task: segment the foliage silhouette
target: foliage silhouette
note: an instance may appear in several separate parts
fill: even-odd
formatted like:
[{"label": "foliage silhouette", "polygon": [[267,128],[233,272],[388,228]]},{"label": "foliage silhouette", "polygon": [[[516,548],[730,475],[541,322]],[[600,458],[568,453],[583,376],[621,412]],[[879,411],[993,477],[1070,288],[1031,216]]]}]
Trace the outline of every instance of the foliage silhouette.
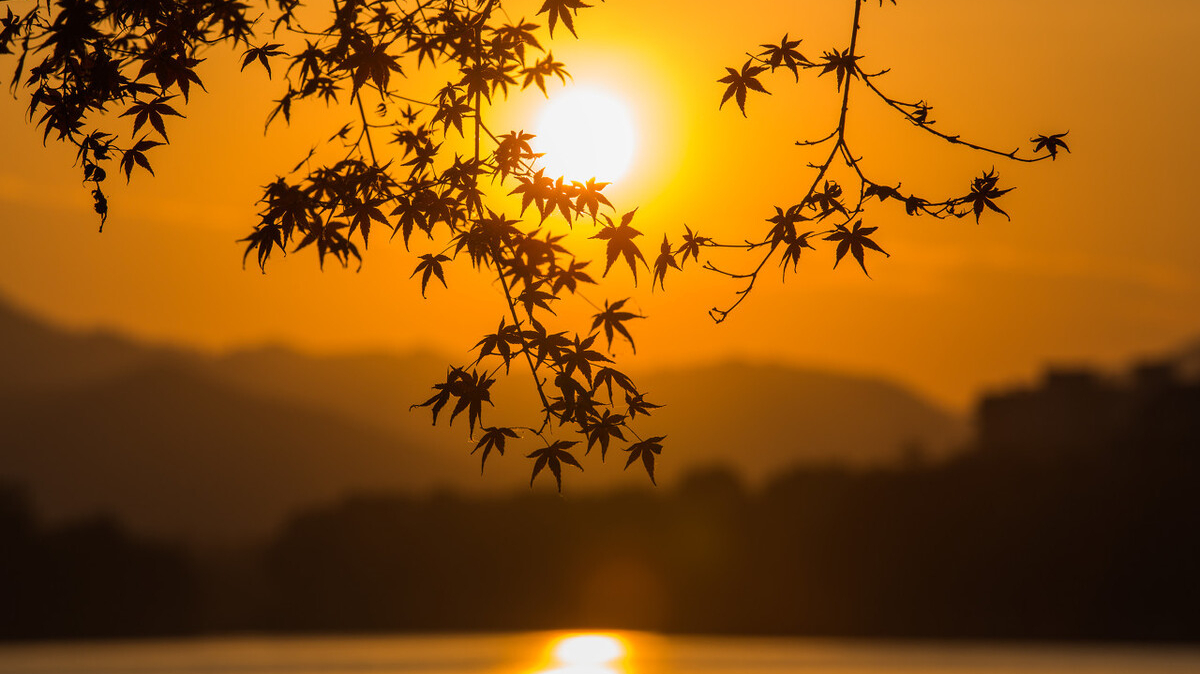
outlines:
[{"label": "foliage silhouette", "polygon": [[[913,125],[945,141],[1019,161],[1039,161],[1068,149],[1063,134],[1037,135],[1032,157],[990,149],[935,130],[928,103],[892,99],[877,84],[883,74],[863,71],[857,41],[863,0],[854,0],[849,44],[810,61],[787,33],[717,80],[726,85],[718,108],[733,100],[744,117],[751,92],[770,94],[760,79],[783,68],[799,83],[801,72],[819,68],[817,78],[832,74],[842,102],[836,124],[826,137],[798,145],[831,147],[798,204],[776,209],[763,238],[723,243],[687,228],[676,245],[665,235],[652,266],[635,240],[644,234],[633,225],[637,208],[621,214],[603,193],[607,183],[545,175],[527,132],[489,128],[485,117],[513,91],[567,82],[570,73],[541,42],[561,24],[576,38],[578,13],[592,6],[578,0],[545,0],[536,14],[548,25],[511,19],[500,0],[331,0],[324,17],[302,0],[267,0],[259,10],[240,0],[60,0],[56,3],[11,3],[2,22],[0,51],[17,57],[11,85],[31,90],[28,114],[48,137],[72,144],[103,229],[110,207],[103,185],[113,161],[129,182],[139,168],[153,174],[152,157],[170,141],[167,128],[202,82],[199,72],[205,50],[219,44],[240,51],[240,71],[259,66],[282,87],[265,123],[288,122],[300,103],[320,102],[345,114],[341,128],[287,172],[264,187],[258,222],[244,238],[243,263],[252,255],[263,272],[273,253],[313,249],[321,266],[330,256],[343,266],[361,266],[373,226],[384,226],[416,256],[422,298],[437,291],[433,278],[448,288],[452,262],[460,260],[499,283],[505,302],[497,331],[477,341],[474,361],[450,368],[429,399],[411,407],[429,407],[433,421],[453,401],[449,424],[465,411],[469,436],[483,428],[481,463],[522,435],[536,437],[531,479],[548,466],[561,490],[561,463],[582,468],[565,433],[587,440],[586,453],[598,442],[602,462],[613,439],[629,443],[627,467],[640,458],[651,482],[664,437],[643,438],[628,424],[657,408],[611,358],[592,348],[602,330],[611,353],[616,334],[635,347],[628,323],[641,315],[622,309],[629,298],[605,302],[588,330],[559,329],[554,304],[597,282],[570,246],[568,230],[588,219],[606,246],[604,279],[621,260],[636,284],[640,264],[664,292],[668,270],[682,271],[688,259],[745,284],[729,307],[709,311],[718,324],[748,296],[768,260],[779,250],[784,277],[818,241],[837,242],[835,268],[848,251],[866,273],[866,250],[886,254],[861,216],[870,197],[904,203],[906,214],[942,217],[1004,213],[996,201],[1007,192],[993,169],[974,179],[967,194],[938,200],[921,197],[872,179],[847,138],[851,94],[858,82]],[[530,425],[487,425],[493,383],[516,360],[525,362],[541,405],[541,418]],[[701,250],[746,253],[758,260],[752,271],[738,274],[701,257]],[[832,178],[831,169],[839,160],[858,183],[857,196]],[[445,83],[422,89],[408,75],[423,70]],[[125,135],[100,127],[131,116],[132,131]],[[504,205],[520,196],[519,216],[509,219]]]},{"label": "foliage silhouette", "polygon": [[[767,262],[782,248],[780,265],[784,278],[797,269],[802,251],[816,241],[837,242],[834,269],[848,250],[867,274],[864,248],[888,255],[872,237],[879,227],[862,227],[862,216],[872,196],[881,202],[891,199],[903,203],[906,215],[961,218],[973,213],[977,223],[985,209],[1009,217],[995,201],[1013,188],[1000,188],[994,167],[973,180],[966,195],[935,199],[901,192],[899,182],[895,187],[870,177],[862,155],[856,153],[848,137],[850,129],[848,118],[855,82],[861,82],[869,92],[917,128],[947,143],[1025,163],[1057,158],[1058,150],[1070,151],[1063,133],[1035,136],[1030,154],[995,149],[938,131],[929,115],[932,107],[923,99],[911,103],[888,95],[879,82],[888,69],[870,73],[860,65],[859,37],[862,8],[869,0],[854,0],[848,46],[827,50],[814,62],[797,50],[803,41],[785,34],[778,44],[765,43],[738,68],[727,67],[728,74],[717,81],[727,85],[718,108],[732,97],[745,117],[749,91],[771,94],[758,78],[784,68],[799,84],[801,71],[817,69],[816,78],[832,74],[841,99],[836,122],[828,134],[818,139],[796,141],[797,147],[831,146],[824,159],[807,164],[815,173],[799,202],[785,209],[775,206],[776,215],[766,220],[773,225],[761,238],[732,243],[707,239],[696,245],[694,232],[688,229],[674,255],[698,257],[697,245],[748,253],[758,261],[749,272],[736,272],[707,260],[704,267],[744,284],[730,305],[710,309],[710,316],[719,324],[749,296]],[[858,186],[848,191],[829,175],[840,166]],[[667,268],[656,264],[657,277],[661,282]]]}]

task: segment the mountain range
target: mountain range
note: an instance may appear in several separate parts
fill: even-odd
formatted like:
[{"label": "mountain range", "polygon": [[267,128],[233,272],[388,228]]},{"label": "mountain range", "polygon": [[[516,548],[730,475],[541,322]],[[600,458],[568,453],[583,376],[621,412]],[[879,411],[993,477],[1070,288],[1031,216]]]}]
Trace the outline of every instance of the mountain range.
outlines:
[{"label": "mountain range", "polygon": [[[25,484],[41,516],[51,523],[107,512],[141,533],[199,542],[229,542],[267,534],[294,511],[353,492],[392,491],[431,494],[443,489],[481,494],[528,488],[530,462],[523,457],[537,442],[523,438],[504,456],[490,458],[484,475],[460,420],[451,428],[431,425],[429,409],[408,409],[431,395],[431,385],[443,378],[448,360],[438,353],[306,355],[281,347],[266,347],[216,356],[178,347],[148,345],[117,334],[61,329],[0,301],[0,479]],[[658,470],[659,484],[670,485],[695,468],[725,465],[753,486],[794,465],[822,463],[864,468],[895,464],[918,455],[934,460],[964,446],[967,423],[899,385],[885,381],[783,365],[723,362],[686,368],[633,373],[647,400],[666,405],[638,430],[668,437]],[[625,458],[618,448],[603,465],[593,455],[582,459],[586,473],[567,469],[564,492],[650,487],[643,471],[621,471]],[[516,376],[495,386],[496,408],[483,412],[488,424],[519,425],[537,418],[525,378]],[[541,476],[535,489],[553,489],[551,479]]]}]

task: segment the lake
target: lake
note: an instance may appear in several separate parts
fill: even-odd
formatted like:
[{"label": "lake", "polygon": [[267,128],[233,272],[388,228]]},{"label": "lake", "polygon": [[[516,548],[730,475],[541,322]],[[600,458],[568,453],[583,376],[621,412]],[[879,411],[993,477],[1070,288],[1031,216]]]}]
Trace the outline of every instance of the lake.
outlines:
[{"label": "lake", "polygon": [[1200,647],[1166,647],[1017,644],[977,644],[762,638],[685,637],[624,633],[531,633],[488,635],[437,635],[370,637],[242,637],[157,640],[0,644],[0,674],[373,674],[427,672],[435,674],[777,674],[796,672],[831,674],[1191,674],[1200,673]]}]

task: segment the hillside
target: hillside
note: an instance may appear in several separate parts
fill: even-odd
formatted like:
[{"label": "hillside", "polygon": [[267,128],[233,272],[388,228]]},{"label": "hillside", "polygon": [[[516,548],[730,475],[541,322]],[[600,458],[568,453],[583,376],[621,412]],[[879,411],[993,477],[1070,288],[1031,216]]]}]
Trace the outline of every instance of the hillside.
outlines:
[{"label": "hillside", "polygon": [[[217,358],[181,349],[145,346],[115,335],[65,332],[0,305],[0,423],[7,431],[0,452],[0,476],[28,483],[41,513],[55,521],[97,511],[113,511],[141,531],[201,539],[254,535],[273,527],[292,510],[349,492],[390,489],[425,491],[442,487],[472,493],[527,489],[529,465],[519,450],[490,463],[484,477],[461,428],[432,427],[427,409],[408,411],[411,404],[425,399],[447,364],[438,354],[310,356],[279,348],[248,350]],[[754,483],[797,464],[884,465],[904,460],[906,448],[921,447],[929,458],[947,454],[966,438],[965,424],[897,385],[872,379],[782,366],[725,363],[691,369],[647,372],[637,378],[650,400],[666,405],[642,429],[668,438],[668,450],[660,461],[660,484],[670,485],[691,469],[726,464]],[[622,471],[620,455],[603,467],[589,461],[586,475],[567,475],[568,492],[646,485],[644,474]],[[484,411],[488,422],[518,425],[529,418],[529,392],[517,384],[509,394],[497,383],[499,408]]]}]

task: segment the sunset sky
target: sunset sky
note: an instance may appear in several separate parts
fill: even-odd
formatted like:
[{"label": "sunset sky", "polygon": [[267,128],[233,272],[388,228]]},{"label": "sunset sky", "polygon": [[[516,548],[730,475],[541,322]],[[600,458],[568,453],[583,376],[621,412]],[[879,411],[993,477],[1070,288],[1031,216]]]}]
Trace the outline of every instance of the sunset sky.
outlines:
[{"label": "sunset sky", "polygon": [[[693,264],[651,294],[646,271],[635,290],[626,268],[585,292],[592,302],[625,298],[651,319],[636,324],[637,356],[618,350],[631,368],[686,364],[735,356],[879,375],[908,383],[940,403],[964,410],[978,391],[1030,379],[1048,363],[1114,364],[1164,352],[1200,338],[1200,233],[1194,203],[1200,153],[1200,58],[1192,43],[1200,18],[1200,4],[1190,0],[965,3],[958,0],[901,0],[897,6],[865,4],[859,46],[865,70],[893,69],[882,81],[897,98],[931,101],[938,129],[999,148],[1028,147],[1031,136],[1069,131],[1070,155],[1026,166],[937,142],[880,105],[859,85],[849,134],[875,176],[934,196],[964,193],[971,178],[994,167],[1013,192],[1001,201],[1013,221],[991,213],[980,222],[907,217],[895,204],[873,205],[864,218],[891,257],[868,256],[869,280],[847,259],[834,272],[831,246],[804,253],[799,273],[781,284],[774,264],[745,303],[723,325],[713,325],[706,310],[731,303],[738,286]],[[69,147],[49,142],[23,117],[28,93],[0,102],[0,295],[28,310],[69,327],[106,327],[147,340],[223,350],[272,342],[314,352],[432,348],[457,361],[500,320],[504,300],[492,281],[457,267],[422,300],[418,278],[410,278],[422,241],[411,252],[375,233],[361,273],[328,265],[323,274],[308,251],[243,270],[241,239],[255,223],[259,190],[341,126],[340,118],[313,105],[296,109],[290,129],[278,124],[263,136],[263,121],[283,85],[255,66],[239,76],[237,54],[218,47],[200,72],[206,86],[168,127],[172,144],[150,153],[157,177],[137,173],[127,189],[114,174],[107,185],[112,213],[102,235]],[[792,143],[827,133],[838,116],[832,78],[803,72],[798,85],[783,71],[762,78],[772,95],[751,95],[745,119],[731,102],[718,112],[725,66],[740,66],[745,52],[789,34],[811,60],[846,41],[851,2],[744,0],[740,2],[610,0],[578,15],[578,41],[560,28],[548,46],[573,74],[575,84],[609,92],[627,105],[638,137],[632,171],[606,191],[620,213],[637,207],[642,249],[651,260],[664,232],[676,241],[684,226],[728,240],[762,234],[774,208],[798,202],[819,153]],[[531,88],[490,113],[491,128],[531,130],[545,99]],[[602,247],[587,242],[592,272],[603,268]],[[754,264],[725,257],[730,270]],[[593,233],[586,222],[575,230],[580,239]],[[516,20],[522,3],[506,4]],[[129,118],[111,124],[128,133]],[[2,71],[7,90],[11,58]]]}]

